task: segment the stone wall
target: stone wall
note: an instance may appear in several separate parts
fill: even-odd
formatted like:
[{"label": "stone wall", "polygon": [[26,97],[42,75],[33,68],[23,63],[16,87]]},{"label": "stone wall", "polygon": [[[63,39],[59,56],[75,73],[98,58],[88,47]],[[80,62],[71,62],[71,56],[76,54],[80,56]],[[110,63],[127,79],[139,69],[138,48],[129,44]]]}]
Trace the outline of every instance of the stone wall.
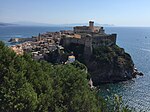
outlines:
[{"label": "stone wall", "polygon": [[93,38],[93,42],[92,40],[93,43],[92,44],[94,48],[104,45],[105,46],[109,46],[117,44],[116,43],[116,36],[118,35],[114,34],[110,34],[112,35],[97,35],[96,37],[96,34]]},{"label": "stone wall", "polygon": [[116,39],[117,35],[116,34],[106,35],[107,34],[103,35],[105,34],[102,35],[96,34],[92,36],[90,34],[88,35],[82,35],[81,38],[65,37],[62,38],[62,44],[63,46],[67,46],[71,44],[71,43],[84,45],[85,46],[84,51],[84,53],[85,59],[89,60],[88,59],[92,54],[93,48],[96,48],[103,45],[105,46],[109,46],[117,44],[116,43]]}]

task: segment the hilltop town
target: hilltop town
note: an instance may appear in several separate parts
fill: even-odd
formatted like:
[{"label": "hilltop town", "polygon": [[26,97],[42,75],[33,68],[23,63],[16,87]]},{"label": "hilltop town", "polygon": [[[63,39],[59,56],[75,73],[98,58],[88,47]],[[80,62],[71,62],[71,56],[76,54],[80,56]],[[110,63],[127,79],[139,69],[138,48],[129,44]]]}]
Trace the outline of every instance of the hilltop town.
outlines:
[{"label": "hilltop town", "polygon": [[9,47],[13,50],[19,55],[23,55],[25,53],[30,53],[32,54],[32,58],[36,60],[45,60],[51,63],[56,64],[61,64],[72,63],[77,60],[82,63],[86,65],[88,71],[91,75],[90,77],[94,83],[94,85],[98,85],[101,83],[115,82],[127,80],[131,79],[137,75],[137,74],[142,75],[144,75],[143,74],[134,69],[134,64],[130,55],[122,48],[121,48],[116,44],[117,34],[106,34],[104,28],[102,27],[94,26],[94,22],[93,21],[89,21],[89,26],[77,26],[73,28],[73,32],[72,30],[67,31],[63,30],[58,32],[48,32],[34,36],[31,38],[14,38],[9,41],[14,42],[21,42],[23,43],[19,44]]},{"label": "hilltop town", "polygon": [[48,32],[41,34],[40,34],[37,36],[32,36],[32,38],[14,38],[10,39],[10,42],[21,42],[21,44],[14,45],[9,48],[13,49],[17,54],[21,54],[21,55],[26,52],[28,53],[31,52],[33,56],[33,58],[38,60],[43,59],[44,59],[44,56],[48,53],[56,50],[57,49],[62,50],[60,49],[64,49],[64,47],[69,45],[73,43],[75,44],[84,45],[84,57],[88,59],[92,53],[94,48],[104,45],[107,46],[115,45],[116,43],[116,34],[106,34],[104,29],[103,27],[95,26],[93,21],[89,21],[89,26],[77,26],[73,28],[73,31],[67,31],[63,30],[58,32]]}]

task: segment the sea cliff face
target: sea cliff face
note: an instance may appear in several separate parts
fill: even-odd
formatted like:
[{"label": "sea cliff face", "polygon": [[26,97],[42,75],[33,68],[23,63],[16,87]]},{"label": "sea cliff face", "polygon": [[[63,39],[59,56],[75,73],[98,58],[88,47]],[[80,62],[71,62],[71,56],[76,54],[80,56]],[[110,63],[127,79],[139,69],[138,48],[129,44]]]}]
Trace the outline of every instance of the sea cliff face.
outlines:
[{"label": "sea cliff face", "polygon": [[93,54],[90,59],[91,60],[87,61],[86,65],[88,68],[90,74],[93,81],[94,85],[97,85],[96,86],[102,83],[106,83],[115,82],[123,81],[131,79],[136,76],[133,75],[134,71],[134,64],[130,55],[123,50],[125,49],[118,47],[120,46],[114,45],[109,47],[107,46],[102,46],[96,49],[94,49]]},{"label": "sea cliff face", "polygon": [[[54,58],[58,59],[63,57],[63,61],[64,60],[66,60],[68,55],[72,52],[78,61],[86,65],[87,69],[91,76],[90,77],[92,80],[95,86],[97,86],[101,84],[101,83],[105,83],[118,82],[128,80],[134,78],[137,74],[134,70],[134,64],[130,55],[124,51],[124,49],[116,45],[108,46],[101,46],[95,49],[93,49],[93,52],[89,59],[85,58],[84,53],[83,55],[84,48],[85,47],[77,44],[72,44],[69,46],[65,46],[63,54],[58,53],[54,53],[58,55],[55,55],[49,54],[50,62],[52,62],[54,63],[59,61],[54,61],[53,57]],[[64,59],[64,58],[65,56],[66,58],[66,59]]]}]

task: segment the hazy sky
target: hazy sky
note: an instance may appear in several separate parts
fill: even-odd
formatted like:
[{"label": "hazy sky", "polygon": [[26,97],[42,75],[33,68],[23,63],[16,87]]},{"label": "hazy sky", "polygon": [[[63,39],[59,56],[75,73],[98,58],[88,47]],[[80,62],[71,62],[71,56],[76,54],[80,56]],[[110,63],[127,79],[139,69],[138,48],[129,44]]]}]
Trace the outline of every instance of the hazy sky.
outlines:
[{"label": "hazy sky", "polygon": [[103,24],[107,23],[108,24],[113,24],[119,26],[150,26],[150,0],[0,0],[0,22],[8,22],[27,21],[43,23],[58,24],[79,23],[85,23],[89,21],[89,20],[93,20],[98,23]]}]

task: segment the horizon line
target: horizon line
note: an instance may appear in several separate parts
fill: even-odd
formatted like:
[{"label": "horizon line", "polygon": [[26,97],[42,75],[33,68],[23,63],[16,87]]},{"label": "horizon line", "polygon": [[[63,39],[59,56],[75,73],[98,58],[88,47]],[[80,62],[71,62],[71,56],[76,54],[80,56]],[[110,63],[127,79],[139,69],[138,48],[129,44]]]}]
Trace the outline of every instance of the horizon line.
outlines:
[{"label": "horizon line", "polygon": [[[44,26],[42,27],[46,26],[44,27],[48,26],[46,27],[50,26],[48,27],[53,26],[59,26],[63,27],[64,24],[64,27],[72,27],[79,24],[79,26],[89,25],[88,24],[88,22],[86,23],[87,22],[83,23],[42,23],[38,22],[26,21],[17,21],[15,22],[0,22],[0,24],[11,24],[9,25],[5,25],[8,26],[15,26],[13,25],[20,26]],[[106,23],[101,23],[101,24],[97,22],[94,21],[94,23],[100,25],[98,26],[104,25],[104,27],[150,27],[150,26],[146,26],[136,25],[131,26],[133,25],[118,25]],[[82,25],[83,24],[85,25]]]}]

